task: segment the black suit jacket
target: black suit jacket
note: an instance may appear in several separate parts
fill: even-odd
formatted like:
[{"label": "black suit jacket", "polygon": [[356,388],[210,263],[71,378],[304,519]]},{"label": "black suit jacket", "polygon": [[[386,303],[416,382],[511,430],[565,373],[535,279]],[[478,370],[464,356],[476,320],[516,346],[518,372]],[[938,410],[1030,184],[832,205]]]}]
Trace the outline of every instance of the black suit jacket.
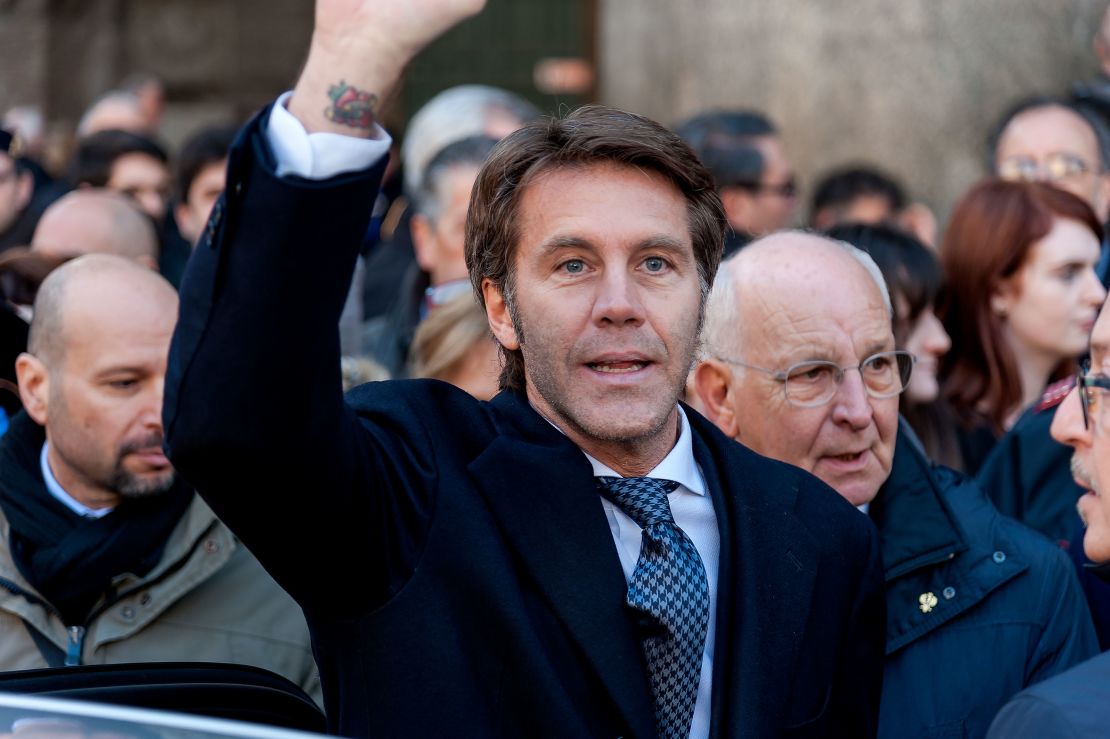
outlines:
[{"label": "black suit jacket", "polygon": [[[484,404],[447,385],[430,381],[376,382],[341,396],[336,328],[366,217],[360,203],[370,202],[382,167],[318,182],[277,178],[256,120],[232,151],[226,195],[190,264],[182,289],[181,319],[172,345],[165,414],[168,450],[176,466],[305,609],[313,635],[331,729],[352,736],[653,736],[652,702],[634,614],[623,605],[627,588],[588,462],[578,449],[512,392]],[[818,480],[795,468],[762,458],[725,437],[689,410],[696,458],[706,476],[721,532],[712,709],[714,736],[868,736],[874,733],[882,665],[884,615],[876,533],[869,521]]]}]

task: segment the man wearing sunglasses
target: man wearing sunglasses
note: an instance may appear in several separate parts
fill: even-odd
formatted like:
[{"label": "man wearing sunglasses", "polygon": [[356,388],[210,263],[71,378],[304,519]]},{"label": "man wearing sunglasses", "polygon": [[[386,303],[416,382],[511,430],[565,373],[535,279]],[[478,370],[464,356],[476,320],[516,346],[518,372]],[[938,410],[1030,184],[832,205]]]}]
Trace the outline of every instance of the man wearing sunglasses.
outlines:
[{"label": "man wearing sunglasses", "polygon": [[912,373],[913,356],[894,347],[889,296],[878,268],[867,254],[849,245],[808,234],[784,232],[757,241],[721,266],[707,306],[702,363],[695,369],[695,387],[708,416],[725,433],[758,452],[812,472],[869,515],[879,529],[887,591],[886,659],[878,736],[983,736],[999,707],[1026,686],[1061,672],[1098,652],[1094,632],[1073,571],[1065,555],[1036,533],[997,513],[974,482],[931,464],[898,416],[898,398]]},{"label": "man wearing sunglasses", "polygon": [[[1093,564],[1089,566],[1093,574],[1104,580],[1110,580],[1110,407],[1110,315],[1105,307],[1092,329],[1090,347],[1090,362],[1081,369],[1076,384],[1059,406],[1052,424],[1052,437],[1073,448],[1071,470],[1077,484],[1085,491],[1076,506],[1086,527],[1082,542],[1083,551]],[[1110,716],[1110,652],[1106,652],[1072,670],[1023,692],[1006,705],[992,725],[990,735],[992,739],[1056,736],[1083,738],[1105,737]]]},{"label": "man wearing sunglasses", "polygon": [[793,217],[797,203],[797,188],[795,175],[787,157],[777,129],[764,115],[751,111],[719,110],[699,114],[678,126],[676,132],[687,141],[714,178],[725,209],[730,228],[726,236],[726,257],[756,238],[787,227]]}]

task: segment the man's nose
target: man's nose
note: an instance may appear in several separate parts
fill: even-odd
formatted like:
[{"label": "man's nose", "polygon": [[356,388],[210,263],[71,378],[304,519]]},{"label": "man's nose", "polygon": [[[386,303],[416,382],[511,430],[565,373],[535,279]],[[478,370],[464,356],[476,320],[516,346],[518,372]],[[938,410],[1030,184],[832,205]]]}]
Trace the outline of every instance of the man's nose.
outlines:
[{"label": "man's nose", "polygon": [[1051,437],[1061,443],[1074,447],[1089,443],[1091,438],[1091,433],[1089,429],[1085,428],[1079,394],[1080,388],[1073,388],[1057,408],[1050,430]]},{"label": "man's nose", "polygon": [[859,371],[854,368],[846,370],[833,398],[833,419],[838,423],[844,423],[856,429],[861,429],[870,424],[873,415],[872,398],[867,392]]},{"label": "man's nose", "polygon": [[165,376],[161,375],[153,379],[145,396],[140,419],[144,427],[162,429],[162,410],[164,395]]},{"label": "man's nose", "polygon": [[606,269],[598,282],[598,292],[595,298],[594,309],[594,323],[602,324],[623,325],[631,323],[638,323],[643,320],[643,307],[639,290],[633,279],[622,269]]}]

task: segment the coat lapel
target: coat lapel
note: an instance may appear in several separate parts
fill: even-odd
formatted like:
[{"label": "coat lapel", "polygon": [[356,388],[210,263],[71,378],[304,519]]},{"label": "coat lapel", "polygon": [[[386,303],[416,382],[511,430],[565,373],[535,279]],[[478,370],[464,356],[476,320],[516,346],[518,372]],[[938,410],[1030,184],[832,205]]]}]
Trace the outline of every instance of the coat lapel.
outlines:
[{"label": "coat lapel", "polygon": [[627,587],[588,461],[577,447],[532,410],[525,399],[504,392],[494,400],[495,420],[502,434],[468,467],[474,482],[485,497],[504,532],[551,607],[583,651],[635,736],[649,737],[655,734],[654,710],[640,646],[625,604]]},{"label": "coat lapel", "polygon": [[815,539],[792,511],[798,494],[798,475],[788,474],[773,462],[755,469],[756,454],[725,437],[696,412],[686,409],[693,433],[694,451],[713,498],[721,539],[713,693],[713,736],[761,736],[774,734],[790,698],[798,652],[810,610],[819,556]]}]

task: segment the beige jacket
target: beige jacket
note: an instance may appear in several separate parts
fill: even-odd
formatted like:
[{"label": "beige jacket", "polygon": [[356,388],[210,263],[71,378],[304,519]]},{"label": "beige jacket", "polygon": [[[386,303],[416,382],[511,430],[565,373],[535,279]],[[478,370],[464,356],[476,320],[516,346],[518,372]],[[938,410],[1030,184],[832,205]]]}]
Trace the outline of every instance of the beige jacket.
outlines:
[{"label": "beige jacket", "polygon": [[234,663],[258,666],[296,682],[320,704],[321,692],[305,620],[299,607],[273,580],[200,498],[196,496],[168,540],[161,562],[144,579],[128,575],[116,579],[117,598],[97,603],[87,624],[65,624],[18,571],[9,548],[9,524],[0,510],[0,671],[49,667],[49,663],[26,627],[30,625],[66,656],[66,664],[96,664],[165,661],[195,661]]}]

